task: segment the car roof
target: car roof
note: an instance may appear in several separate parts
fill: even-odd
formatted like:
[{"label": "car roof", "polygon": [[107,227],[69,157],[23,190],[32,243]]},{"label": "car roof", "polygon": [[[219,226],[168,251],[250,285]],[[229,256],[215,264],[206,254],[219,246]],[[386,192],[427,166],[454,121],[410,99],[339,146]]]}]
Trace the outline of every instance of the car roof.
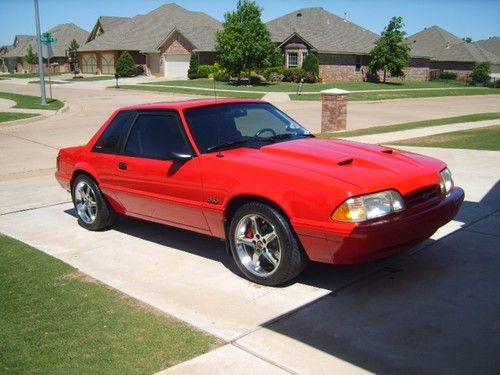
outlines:
[{"label": "car roof", "polygon": [[261,100],[244,99],[226,98],[211,98],[209,99],[196,99],[179,101],[151,103],[132,106],[120,108],[119,111],[126,111],[135,110],[139,111],[150,110],[183,110],[187,109],[200,107],[213,106],[223,104],[246,103],[268,103]]}]

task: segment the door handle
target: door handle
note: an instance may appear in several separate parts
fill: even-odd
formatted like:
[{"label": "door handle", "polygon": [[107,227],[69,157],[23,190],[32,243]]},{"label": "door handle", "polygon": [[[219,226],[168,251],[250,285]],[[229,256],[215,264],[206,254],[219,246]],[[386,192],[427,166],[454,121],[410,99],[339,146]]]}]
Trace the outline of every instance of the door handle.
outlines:
[{"label": "door handle", "polygon": [[119,162],[118,164],[118,168],[122,170],[127,170],[127,163],[123,162]]}]

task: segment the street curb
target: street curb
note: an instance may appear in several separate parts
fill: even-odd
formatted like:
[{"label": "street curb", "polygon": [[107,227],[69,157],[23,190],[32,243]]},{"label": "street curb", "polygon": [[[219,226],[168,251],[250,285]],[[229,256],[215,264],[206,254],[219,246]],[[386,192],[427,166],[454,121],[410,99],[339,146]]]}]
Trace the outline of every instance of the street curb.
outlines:
[{"label": "street curb", "polygon": [[16,120],[1,122],[0,123],[0,129],[4,129],[15,125],[22,125],[26,123],[34,122],[42,120],[46,118],[47,118],[47,116],[43,114],[37,114],[37,116]]},{"label": "street curb", "polygon": [[56,109],[55,115],[59,114],[60,113],[64,113],[68,111],[69,109],[70,108],[68,103],[67,102],[63,102],[64,104],[65,105],[61,108],[57,110]]}]

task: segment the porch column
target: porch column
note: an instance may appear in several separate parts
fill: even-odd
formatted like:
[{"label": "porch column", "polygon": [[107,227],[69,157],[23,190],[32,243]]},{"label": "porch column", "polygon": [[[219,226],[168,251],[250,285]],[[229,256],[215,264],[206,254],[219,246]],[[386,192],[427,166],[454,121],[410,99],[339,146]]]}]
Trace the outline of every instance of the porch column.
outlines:
[{"label": "porch column", "polygon": [[347,102],[349,93],[351,92],[335,88],[321,91],[322,105],[321,132],[329,132],[333,131],[346,130],[347,108]]}]

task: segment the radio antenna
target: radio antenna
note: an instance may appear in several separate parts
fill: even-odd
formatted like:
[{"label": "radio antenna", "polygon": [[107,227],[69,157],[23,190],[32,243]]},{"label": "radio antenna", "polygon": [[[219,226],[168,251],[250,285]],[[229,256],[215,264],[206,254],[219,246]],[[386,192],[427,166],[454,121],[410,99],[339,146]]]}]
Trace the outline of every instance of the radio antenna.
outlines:
[{"label": "radio antenna", "polygon": [[[215,75],[214,73],[213,80],[214,101],[215,106],[216,116],[217,125],[216,123],[217,139],[217,145],[221,145],[220,128],[220,124],[222,120],[222,117],[218,108],[217,103],[217,95],[216,84]],[[218,159],[219,158],[223,158],[223,154],[220,149],[217,154]]]},{"label": "radio antenna", "polygon": [[213,76],[213,83],[214,99],[216,103],[217,101],[217,95],[216,86],[215,73]]}]

